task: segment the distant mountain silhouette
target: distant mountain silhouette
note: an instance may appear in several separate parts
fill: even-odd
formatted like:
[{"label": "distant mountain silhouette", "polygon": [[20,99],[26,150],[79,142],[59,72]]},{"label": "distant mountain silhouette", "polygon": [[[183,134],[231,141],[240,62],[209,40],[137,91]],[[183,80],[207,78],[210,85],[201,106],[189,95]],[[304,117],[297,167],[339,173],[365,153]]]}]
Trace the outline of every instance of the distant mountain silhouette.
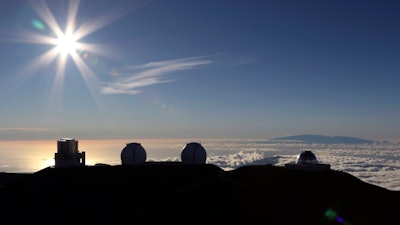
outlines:
[{"label": "distant mountain silhouette", "polygon": [[346,136],[335,136],[313,135],[296,135],[294,136],[288,136],[271,139],[271,140],[280,141],[297,141],[305,143],[330,144],[371,144],[375,142],[372,140],[358,138]]},{"label": "distant mountain silhouette", "polygon": [[244,166],[227,172],[212,164],[184,164],[177,162],[147,162],[142,164],[128,166],[124,165],[110,166],[90,166],[71,168],[47,168],[29,175],[16,176],[9,174],[0,174],[1,225],[27,224],[56,225],[66,224],[83,225],[94,224],[98,225],[121,224],[193,224],[230,224],[269,224],[290,225],[297,224],[318,225],[323,224],[330,225],[351,224],[374,225],[378,224],[398,225],[398,219],[400,192],[390,190],[364,182],[348,173],[333,170],[316,172],[304,171],[269,165]]}]

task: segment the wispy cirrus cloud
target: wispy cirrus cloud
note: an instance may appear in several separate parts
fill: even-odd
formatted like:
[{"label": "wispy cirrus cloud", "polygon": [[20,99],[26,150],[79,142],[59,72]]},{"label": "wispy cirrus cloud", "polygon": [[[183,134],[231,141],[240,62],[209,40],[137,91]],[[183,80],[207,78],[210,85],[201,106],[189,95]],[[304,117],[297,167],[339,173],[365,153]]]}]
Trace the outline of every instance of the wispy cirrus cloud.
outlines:
[{"label": "wispy cirrus cloud", "polygon": [[116,75],[117,80],[113,82],[107,82],[101,89],[101,93],[106,94],[130,94],[132,95],[137,94],[141,91],[139,89],[147,86],[175,81],[174,79],[167,79],[166,76],[172,73],[177,71],[190,70],[200,66],[212,63],[211,60],[205,59],[201,57],[192,57],[188,58],[184,58],[171,60],[152,62],[143,65],[135,66],[129,66],[123,69],[124,73],[129,75],[121,77]]},{"label": "wispy cirrus cloud", "polygon": [[19,131],[28,132],[26,131],[31,132],[42,132],[51,131],[50,129],[44,128],[25,127],[0,127],[0,131]]}]

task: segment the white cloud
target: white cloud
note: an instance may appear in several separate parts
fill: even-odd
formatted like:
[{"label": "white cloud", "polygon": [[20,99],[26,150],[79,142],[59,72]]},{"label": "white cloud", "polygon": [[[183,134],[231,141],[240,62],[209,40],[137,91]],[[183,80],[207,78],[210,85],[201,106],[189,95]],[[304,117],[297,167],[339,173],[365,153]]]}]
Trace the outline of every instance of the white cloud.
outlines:
[{"label": "white cloud", "polygon": [[210,60],[206,60],[199,57],[193,57],[189,58],[186,58],[162,61],[148,63],[143,65],[135,66],[129,66],[123,69],[124,73],[128,75],[121,78],[116,76],[117,81],[111,82],[107,82],[101,89],[101,93],[106,94],[128,94],[132,95],[140,93],[140,88],[152,85],[163,83],[171,82],[176,80],[170,79],[165,79],[164,75],[165,76],[174,72],[179,71],[186,70],[190,70],[196,67],[203,65],[209,64],[212,62]]},{"label": "white cloud", "polygon": [[239,152],[230,154],[222,155],[214,155],[207,158],[207,163],[212,164],[218,165],[220,167],[225,170],[229,170],[234,169],[247,164],[251,164],[257,161],[264,159],[264,153],[259,151],[241,151]]}]

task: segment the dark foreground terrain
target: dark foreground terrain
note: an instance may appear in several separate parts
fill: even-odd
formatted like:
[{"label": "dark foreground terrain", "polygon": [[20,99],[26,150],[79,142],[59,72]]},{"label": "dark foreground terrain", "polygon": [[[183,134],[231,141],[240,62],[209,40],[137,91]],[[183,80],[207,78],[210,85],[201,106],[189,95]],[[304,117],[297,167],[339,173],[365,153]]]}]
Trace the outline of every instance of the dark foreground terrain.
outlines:
[{"label": "dark foreground terrain", "polygon": [[336,224],[355,225],[400,224],[400,193],[365,183],[349,174],[338,171],[307,172],[268,165],[262,166],[246,166],[230,171],[225,171],[214,165],[195,165],[176,163],[148,163],[132,166],[90,166],[74,168],[47,168],[32,174],[0,174],[1,224],[50,224],[54,225],[63,224],[79,225],[84,224],[246,224],[269,224],[273,225],[298,224]]}]

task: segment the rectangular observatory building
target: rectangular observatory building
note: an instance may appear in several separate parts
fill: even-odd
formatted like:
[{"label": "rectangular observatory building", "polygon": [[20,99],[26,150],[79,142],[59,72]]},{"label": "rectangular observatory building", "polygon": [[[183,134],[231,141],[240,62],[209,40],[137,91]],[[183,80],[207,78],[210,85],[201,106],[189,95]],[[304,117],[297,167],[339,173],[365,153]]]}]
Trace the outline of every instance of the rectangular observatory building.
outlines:
[{"label": "rectangular observatory building", "polygon": [[55,153],[55,167],[58,168],[68,167],[85,166],[85,152],[79,152],[78,147],[78,142],[76,139],[68,138],[62,138],[57,141],[57,153]]}]

